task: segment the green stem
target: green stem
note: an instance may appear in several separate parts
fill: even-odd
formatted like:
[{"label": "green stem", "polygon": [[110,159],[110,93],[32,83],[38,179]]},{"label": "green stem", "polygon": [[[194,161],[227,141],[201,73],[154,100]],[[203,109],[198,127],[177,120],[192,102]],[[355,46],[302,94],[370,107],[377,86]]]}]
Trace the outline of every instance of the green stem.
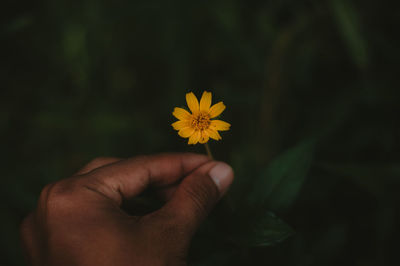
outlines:
[{"label": "green stem", "polygon": [[209,143],[205,143],[204,145],[206,149],[208,157],[212,160],[213,160],[213,156],[211,152],[211,150],[208,144]]}]

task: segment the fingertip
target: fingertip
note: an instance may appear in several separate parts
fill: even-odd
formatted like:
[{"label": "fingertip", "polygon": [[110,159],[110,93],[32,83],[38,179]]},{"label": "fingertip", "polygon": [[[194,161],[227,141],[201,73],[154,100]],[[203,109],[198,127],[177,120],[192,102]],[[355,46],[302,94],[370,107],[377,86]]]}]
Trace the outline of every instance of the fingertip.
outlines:
[{"label": "fingertip", "polygon": [[234,173],[232,167],[226,163],[222,162],[217,162],[209,171],[208,173],[210,177],[213,181],[217,187],[220,193],[220,196],[224,195],[232,183],[234,178]]}]

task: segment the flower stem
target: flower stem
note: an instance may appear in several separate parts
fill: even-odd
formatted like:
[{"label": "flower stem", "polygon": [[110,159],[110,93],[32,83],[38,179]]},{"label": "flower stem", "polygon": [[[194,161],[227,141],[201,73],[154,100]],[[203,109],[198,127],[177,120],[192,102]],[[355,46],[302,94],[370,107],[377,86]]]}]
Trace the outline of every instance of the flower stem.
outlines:
[{"label": "flower stem", "polygon": [[204,145],[206,149],[208,157],[212,160],[213,160],[213,156],[211,152],[211,150],[208,144],[209,143],[205,143]]}]

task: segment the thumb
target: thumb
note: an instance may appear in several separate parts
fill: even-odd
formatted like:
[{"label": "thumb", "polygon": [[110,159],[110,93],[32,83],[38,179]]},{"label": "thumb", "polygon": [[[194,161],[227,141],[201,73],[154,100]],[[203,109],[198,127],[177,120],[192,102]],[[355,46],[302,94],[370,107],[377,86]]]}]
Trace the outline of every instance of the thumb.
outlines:
[{"label": "thumb", "polygon": [[190,235],[195,232],[198,227],[226,191],[233,181],[234,176],[232,168],[226,163],[213,161],[203,165],[190,174],[190,175],[183,179],[181,183],[168,203],[160,210],[172,218],[175,225],[188,232]]}]

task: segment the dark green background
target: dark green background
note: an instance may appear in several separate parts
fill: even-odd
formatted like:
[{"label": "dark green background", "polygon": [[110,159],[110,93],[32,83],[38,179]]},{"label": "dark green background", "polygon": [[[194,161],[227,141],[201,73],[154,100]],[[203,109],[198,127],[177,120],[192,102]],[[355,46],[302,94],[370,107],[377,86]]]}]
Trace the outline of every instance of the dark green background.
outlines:
[{"label": "dark green background", "polygon": [[[236,249],[228,245],[209,250],[207,243],[213,243],[223,238],[217,231],[193,245],[193,265],[398,265],[400,163],[399,82],[399,8],[394,1],[332,0],[291,1],[287,0],[254,1],[236,0],[196,1],[100,1],[88,0],[10,1],[2,1],[0,9],[0,68],[1,200],[0,235],[1,265],[22,265],[18,236],[18,226],[22,219],[33,207],[44,184],[69,176],[94,157],[103,156],[125,157],[171,151],[205,152],[202,146],[189,146],[171,128],[173,106],[185,106],[185,92],[193,91],[199,96],[204,89],[212,91],[215,101],[223,101],[228,107],[221,118],[232,124],[231,131],[222,133],[223,141],[210,143],[216,158],[230,162],[236,171],[236,181],[231,193],[238,203],[242,201],[251,206],[272,211],[293,228],[296,233],[280,244],[272,246],[258,245]],[[227,224],[235,225],[235,221],[226,220]]]}]

